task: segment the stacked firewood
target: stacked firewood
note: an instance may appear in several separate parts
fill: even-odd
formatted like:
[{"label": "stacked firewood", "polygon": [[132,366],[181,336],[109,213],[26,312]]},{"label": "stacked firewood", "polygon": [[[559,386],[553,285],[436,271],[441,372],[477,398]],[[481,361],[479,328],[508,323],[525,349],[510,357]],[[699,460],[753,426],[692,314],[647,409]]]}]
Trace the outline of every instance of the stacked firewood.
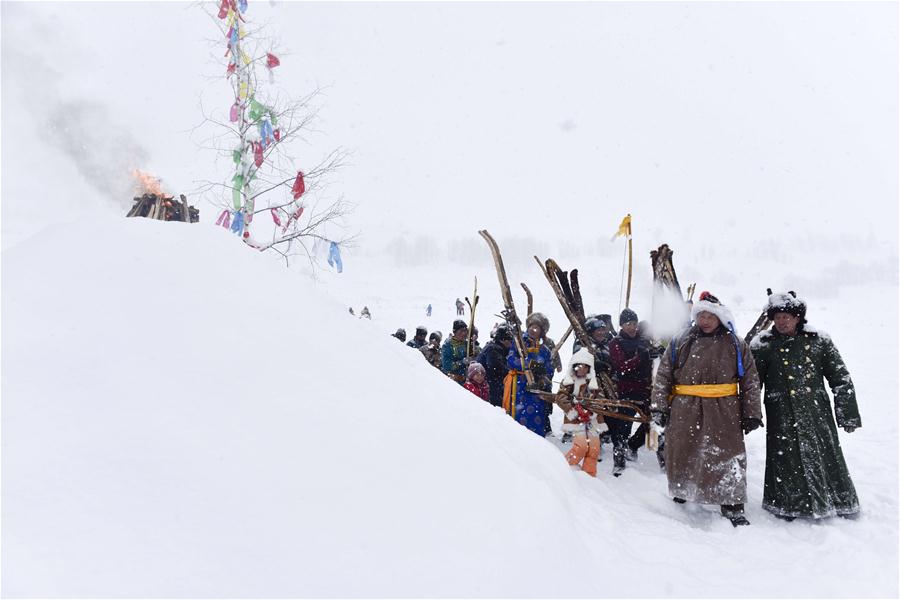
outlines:
[{"label": "stacked firewood", "polygon": [[147,193],[134,198],[134,204],[126,216],[131,217],[143,217],[160,220],[169,221],[199,222],[199,210],[192,206],[188,205],[187,198],[182,194],[179,201],[174,200],[174,196],[159,195]]}]

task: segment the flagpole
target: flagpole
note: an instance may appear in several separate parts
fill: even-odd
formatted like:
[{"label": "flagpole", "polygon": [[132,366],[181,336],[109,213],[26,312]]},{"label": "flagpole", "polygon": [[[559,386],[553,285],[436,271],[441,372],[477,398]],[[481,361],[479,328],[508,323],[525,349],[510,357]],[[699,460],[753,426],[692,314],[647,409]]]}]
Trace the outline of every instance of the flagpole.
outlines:
[{"label": "flagpole", "polygon": [[627,216],[628,220],[628,274],[626,294],[626,302],[625,307],[629,308],[632,279],[632,234],[630,212]]}]

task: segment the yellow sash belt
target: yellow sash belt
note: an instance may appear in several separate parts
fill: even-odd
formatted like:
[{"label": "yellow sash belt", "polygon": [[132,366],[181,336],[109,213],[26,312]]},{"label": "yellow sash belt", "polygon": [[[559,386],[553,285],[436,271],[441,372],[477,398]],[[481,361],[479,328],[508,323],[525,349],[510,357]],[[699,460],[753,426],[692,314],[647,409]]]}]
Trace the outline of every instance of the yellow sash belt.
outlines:
[{"label": "yellow sash belt", "polygon": [[686,385],[676,385],[672,386],[672,393],[670,397],[679,395],[709,398],[714,398],[734,396],[738,394],[738,383],[728,383],[726,384],[708,384]]},{"label": "yellow sash belt", "polygon": [[511,417],[516,418],[515,403],[516,405],[517,376],[524,373],[524,371],[510,369],[504,379],[504,392],[502,402],[502,407]]}]

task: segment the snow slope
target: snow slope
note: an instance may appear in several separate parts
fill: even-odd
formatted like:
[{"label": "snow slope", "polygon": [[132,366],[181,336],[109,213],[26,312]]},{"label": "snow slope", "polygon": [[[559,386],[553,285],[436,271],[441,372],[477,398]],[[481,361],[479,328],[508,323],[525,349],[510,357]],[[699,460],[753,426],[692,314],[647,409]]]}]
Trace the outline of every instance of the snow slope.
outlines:
[{"label": "snow slope", "polygon": [[[317,284],[242,246],[221,228],[107,217],[48,229],[2,253],[2,490],[2,595],[22,597],[108,597],[467,596],[494,597],[726,596],[871,597],[897,595],[897,468],[896,417],[895,374],[887,369],[896,344],[861,333],[876,324],[895,331],[897,312],[862,312],[850,328],[830,327],[858,384],[864,428],[842,440],[863,507],[861,520],[784,524],[760,510],[765,436],[750,436],[750,527],[735,530],[710,507],[677,506],[666,496],[665,479],[645,451],[621,479],[612,479],[606,460],[596,481],[569,469],[558,448],[526,431],[425,364],[420,354],[390,339],[382,314],[370,322],[349,316],[344,296],[356,281],[359,298],[371,280],[351,274],[341,287]],[[422,304],[401,287],[393,288],[401,306]],[[852,295],[830,304],[835,310],[856,306]],[[897,293],[872,287],[862,290],[872,295]],[[485,297],[495,284],[484,275]]]}]

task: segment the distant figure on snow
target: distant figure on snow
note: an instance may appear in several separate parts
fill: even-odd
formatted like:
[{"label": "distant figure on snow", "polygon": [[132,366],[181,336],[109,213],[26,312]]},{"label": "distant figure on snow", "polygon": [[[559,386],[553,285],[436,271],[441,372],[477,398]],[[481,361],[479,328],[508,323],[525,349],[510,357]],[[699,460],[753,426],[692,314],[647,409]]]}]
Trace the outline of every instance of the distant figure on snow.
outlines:
[{"label": "distant figure on snow", "polygon": [[426,308],[426,316],[430,317],[432,314],[432,305],[429,303]]},{"label": "distant figure on snow", "polygon": [[464,315],[464,305],[458,297],[455,302],[456,307],[457,315]]},{"label": "distant figure on snow", "polygon": [[349,311],[350,314],[355,316],[355,313],[352,307],[351,308],[350,306]]},{"label": "distant figure on snow", "polygon": [[361,312],[360,316],[369,319],[371,319],[371,315],[367,306],[364,306]]}]

